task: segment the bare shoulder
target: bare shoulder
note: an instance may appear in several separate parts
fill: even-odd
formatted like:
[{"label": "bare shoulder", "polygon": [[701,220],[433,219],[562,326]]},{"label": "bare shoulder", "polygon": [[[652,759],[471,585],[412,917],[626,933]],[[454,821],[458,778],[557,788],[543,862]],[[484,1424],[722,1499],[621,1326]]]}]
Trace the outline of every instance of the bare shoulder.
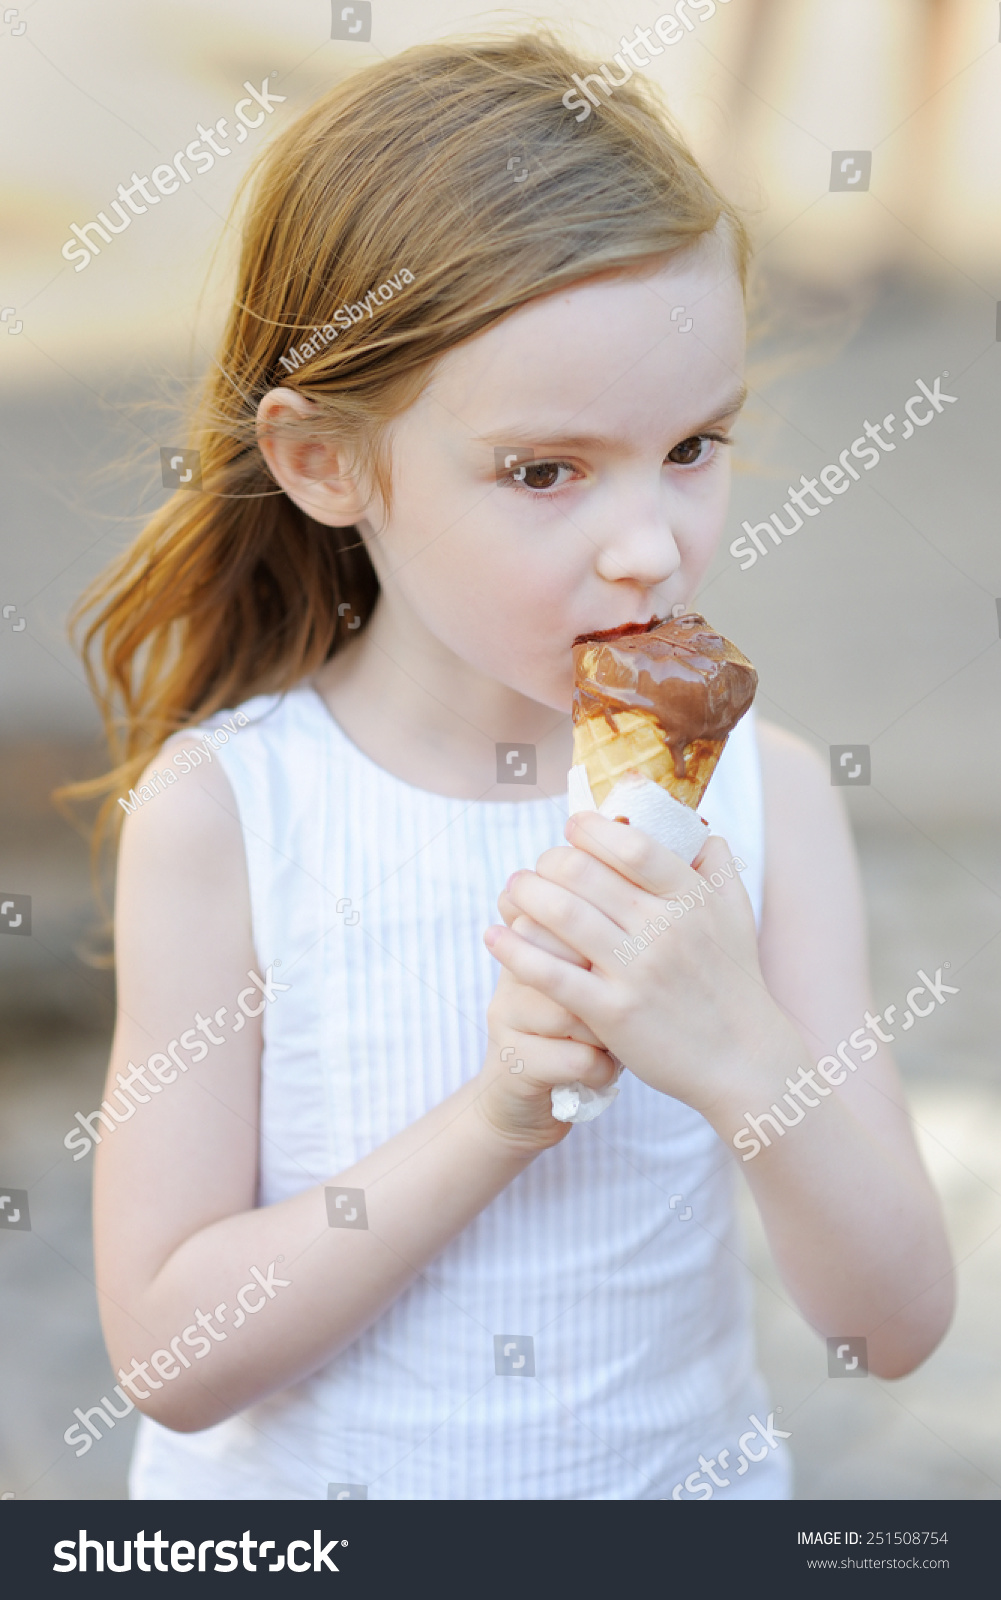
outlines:
[{"label": "bare shoulder", "polygon": [[838,791],[832,787],[826,763],[808,743],[773,724],[760,721],[757,726],[763,790],[767,879],[795,872],[804,881],[839,878],[845,888],[847,879],[856,880],[856,857],[850,825]]},{"label": "bare shoulder", "polygon": [[828,771],[822,759],[814,749],[802,739],[772,723],[759,720],[756,725],[766,804],[773,812],[799,811],[805,800],[833,817],[843,815],[832,793]]},{"label": "bare shoulder", "polygon": [[759,718],[755,720],[759,748],[763,761],[767,760],[772,765],[786,761],[792,766],[807,767],[812,766],[822,771],[822,765],[815,751],[802,739],[773,723]]},{"label": "bare shoulder", "polygon": [[121,866],[145,863],[152,869],[174,870],[190,864],[213,875],[229,870],[242,853],[240,825],[234,795],[219,760],[212,758],[197,739],[182,734],[172,737],[144,770],[130,794],[122,833]]},{"label": "bare shoulder", "polygon": [[149,1006],[153,989],[167,1005],[167,993],[193,981],[197,972],[214,990],[245,969],[252,952],[250,897],[242,830],[234,795],[219,760],[205,756],[197,766],[191,758],[204,749],[196,738],[171,738],[143,773],[134,793],[140,802],[125,819],[119,859],[116,914],[117,967],[123,999],[141,989]]}]

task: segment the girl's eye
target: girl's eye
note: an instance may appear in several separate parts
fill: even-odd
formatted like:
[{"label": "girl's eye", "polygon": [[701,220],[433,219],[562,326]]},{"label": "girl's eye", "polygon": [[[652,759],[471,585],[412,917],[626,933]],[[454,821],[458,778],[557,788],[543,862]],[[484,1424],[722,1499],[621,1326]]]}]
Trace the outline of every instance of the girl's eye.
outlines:
[{"label": "girl's eye", "polygon": [[705,465],[713,453],[712,446],[716,444],[728,444],[730,439],[718,434],[700,434],[683,440],[669,452],[667,460],[673,464],[685,466]]},{"label": "girl's eye", "polygon": [[560,477],[561,473],[573,473],[575,469],[568,463],[557,461],[533,461],[518,467],[510,476],[510,481],[529,490],[540,491],[563,486],[567,479]]},{"label": "girl's eye", "polygon": [[[578,470],[570,463],[558,460],[538,460],[524,463],[508,475],[507,481],[517,487],[538,494],[562,488]],[[732,441],[724,435],[716,433],[704,433],[684,439],[669,452],[667,462],[684,467],[696,467],[707,465],[714,455],[716,444],[728,445]]]}]

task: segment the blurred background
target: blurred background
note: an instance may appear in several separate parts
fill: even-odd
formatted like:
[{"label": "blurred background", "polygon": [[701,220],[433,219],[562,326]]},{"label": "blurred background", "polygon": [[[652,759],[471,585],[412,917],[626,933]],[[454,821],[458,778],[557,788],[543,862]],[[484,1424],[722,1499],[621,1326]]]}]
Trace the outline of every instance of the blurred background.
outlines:
[{"label": "blurred background", "polygon": [[[757,244],[752,388],[728,533],[699,603],[759,666],[761,711],[816,746],[867,747],[872,778],[846,792],[866,876],[876,1007],[900,1001],[918,971],[942,969],[960,992],[897,1043],[923,1148],[945,1200],[960,1273],[960,1312],[948,1340],[920,1371],[900,1382],[830,1380],[823,1345],[792,1309],[747,1209],[747,1262],[756,1284],[762,1356],[804,1498],[1001,1498],[997,1308],[1001,1286],[1001,836],[1001,563],[997,386],[1001,360],[1001,49],[995,0],[717,0],[702,0],[682,38],[643,73],[664,88],[676,120],[717,181],[750,212]],[[133,1416],[77,1460],[62,1433],[113,1384],[96,1317],[89,1221],[90,1160],[75,1163],[61,1142],[75,1111],[98,1105],[112,1022],[113,979],[85,959],[95,917],[85,843],[50,805],[54,784],[101,770],[99,722],[64,631],[71,602],[162,501],[159,448],[181,444],[170,407],[209,359],[233,242],[224,222],[238,180],[270,132],[334,81],[422,39],[551,18],[601,62],[668,6],[636,0],[487,11],[438,0],[374,0],[370,40],[333,39],[330,0],[198,0],[198,4],[37,0],[2,10],[0,119],[7,158],[0,186],[0,438],[4,475],[0,572],[0,902],[30,896],[30,934],[13,924],[23,902],[0,913],[0,1193],[26,1191],[32,1229],[0,1223],[0,1493],[19,1498],[122,1498]],[[80,273],[60,253],[71,226],[92,220],[134,171],[148,173],[265,80],[285,99],[226,159],[139,218]],[[862,433],[938,377],[952,401],[819,517],[745,571],[727,551],[745,519],[758,523]]]}]

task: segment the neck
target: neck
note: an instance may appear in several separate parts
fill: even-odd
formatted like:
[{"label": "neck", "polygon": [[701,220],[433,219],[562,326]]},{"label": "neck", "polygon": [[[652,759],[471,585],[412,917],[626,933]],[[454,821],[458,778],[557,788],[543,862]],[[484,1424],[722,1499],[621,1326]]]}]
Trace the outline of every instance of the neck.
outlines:
[{"label": "neck", "polygon": [[[368,625],[317,674],[314,683],[346,735],[377,764],[413,785],[456,798],[521,801],[565,793],[572,739],[570,717],[525,696],[458,657],[430,633],[410,609],[397,605],[383,590]],[[514,781],[498,782],[497,744],[534,746],[537,785]],[[520,758],[505,770],[520,771]]]}]

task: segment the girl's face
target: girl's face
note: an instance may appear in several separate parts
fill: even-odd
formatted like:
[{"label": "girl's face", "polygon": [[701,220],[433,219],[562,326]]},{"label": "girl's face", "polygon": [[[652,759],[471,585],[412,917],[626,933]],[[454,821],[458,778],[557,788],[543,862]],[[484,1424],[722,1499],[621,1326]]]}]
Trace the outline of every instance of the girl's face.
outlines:
[{"label": "girl's face", "polygon": [[725,252],[711,239],[647,277],[622,277],[586,284],[532,303],[443,358],[425,392],[391,427],[393,505],[386,519],[375,500],[360,519],[391,613],[402,621],[403,609],[459,660],[537,702],[564,712],[570,709],[573,679],[571,646],[575,636],[670,614],[674,605],[688,605],[711,559],[724,524],[729,489],[728,434],[743,401],[744,316],[741,290]]}]

